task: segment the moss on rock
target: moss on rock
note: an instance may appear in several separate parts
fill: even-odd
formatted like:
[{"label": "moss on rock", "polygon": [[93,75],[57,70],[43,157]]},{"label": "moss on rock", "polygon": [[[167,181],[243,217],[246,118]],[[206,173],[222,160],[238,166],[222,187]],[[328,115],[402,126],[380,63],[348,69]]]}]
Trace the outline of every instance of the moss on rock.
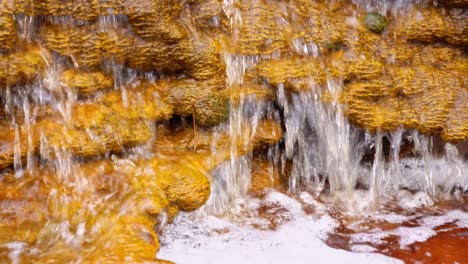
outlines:
[{"label": "moss on rock", "polygon": [[383,32],[387,28],[388,24],[387,19],[382,15],[378,13],[374,12],[370,12],[365,15],[364,20],[364,25],[371,31],[379,34]]}]

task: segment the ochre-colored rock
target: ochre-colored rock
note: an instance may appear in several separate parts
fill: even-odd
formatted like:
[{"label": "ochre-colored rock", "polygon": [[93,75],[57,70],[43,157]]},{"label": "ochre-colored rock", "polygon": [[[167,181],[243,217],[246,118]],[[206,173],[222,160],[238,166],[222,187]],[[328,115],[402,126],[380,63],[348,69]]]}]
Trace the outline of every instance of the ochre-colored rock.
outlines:
[{"label": "ochre-colored rock", "polygon": [[132,40],[132,44],[129,48],[128,52],[128,56],[126,56],[126,64],[131,67],[137,69],[148,71],[158,69],[164,72],[174,72],[182,69],[182,65],[177,61],[175,59],[173,55],[177,49],[177,45],[173,44],[167,44],[157,40],[149,42],[137,37]]},{"label": "ochre-colored rock", "polygon": [[367,13],[364,19],[364,23],[367,28],[371,31],[379,34],[383,32],[386,28],[388,24],[387,20],[386,20],[385,16],[375,12],[369,12],[371,13]]},{"label": "ochre-colored rock", "polygon": [[[88,164],[82,167],[75,167],[73,174],[75,180],[67,179],[78,185],[83,184],[75,179],[89,180],[88,188],[73,193],[69,200],[49,200],[50,196],[58,198],[72,190],[63,183],[57,182],[53,172],[45,169],[32,175],[28,174],[19,179],[13,177],[9,180],[3,178],[0,184],[3,191],[0,207],[0,214],[11,221],[1,223],[1,234],[8,234],[8,238],[0,237],[1,243],[13,238],[24,243],[26,248],[33,246],[41,250],[41,254],[23,255],[26,259],[37,261],[41,263],[49,261],[68,261],[81,258],[86,263],[111,263],[153,261],[156,253],[159,248],[159,243],[153,229],[154,221],[151,214],[146,214],[150,208],[145,200],[149,199],[163,206],[168,204],[164,193],[149,181],[142,185],[128,184],[130,179],[137,179],[137,169],[117,163],[113,164],[99,162]],[[50,245],[46,234],[54,228],[68,228],[75,229],[84,228],[87,243],[79,242],[80,230],[74,240],[67,241],[65,237],[56,239],[54,244]],[[116,194],[107,198],[107,204],[95,204],[95,200],[105,199],[110,194]],[[16,213],[12,215],[11,206],[15,206]],[[31,191],[39,188],[32,197]],[[68,223],[66,227],[62,224],[65,219]],[[29,196],[34,205],[27,201]],[[55,188],[56,192],[48,193]],[[14,217],[9,217],[8,213]]]},{"label": "ochre-colored rock", "polygon": [[277,86],[283,83],[284,87],[293,91],[300,91],[309,90],[314,84],[323,84],[326,80],[328,72],[332,77],[333,73],[333,69],[327,69],[318,61],[312,58],[283,58],[285,59],[263,61],[257,64],[247,75],[251,78],[261,78],[271,84]]},{"label": "ochre-colored rock", "polygon": [[17,41],[16,24],[14,20],[12,15],[6,12],[7,11],[2,8],[4,8],[0,2],[0,50],[9,50],[15,48]]},{"label": "ochre-colored rock", "polygon": [[155,40],[162,41],[166,43],[173,43],[179,41],[185,37],[186,33],[178,18],[182,7],[181,5],[182,1],[177,0],[173,1],[169,0],[125,0],[123,2],[126,14],[131,24],[137,35],[146,40],[150,41]]},{"label": "ochre-colored rock", "polygon": [[[168,263],[154,258],[160,246],[156,235],[165,223],[173,221],[179,211],[194,211],[206,202],[210,194],[210,172],[221,163],[250,153],[265,154],[267,148],[283,139],[282,123],[267,112],[257,124],[231,123],[229,128],[223,123],[228,120],[230,107],[241,109],[253,100],[277,111],[277,91],[284,87],[285,99],[292,98],[289,93],[311,93],[325,103],[340,104],[352,124],[370,132],[391,132],[401,127],[440,137],[447,142],[459,142],[468,140],[467,43],[467,20],[466,1],[454,0],[438,1],[439,6],[428,3],[400,12],[389,11],[385,15],[386,25],[365,18],[368,11],[348,1],[322,1],[300,0],[276,1],[236,1],[233,5],[221,0],[182,1],[158,0],[5,0],[0,3],[0,85],[2,93],[0,128],[0,215],[0,245],[18,241],[25,247],[19,259],[23,262],[60,263],[79,261],[86,263]],[[286,176],[270,171],[269,161],[253,160],[251,194],[261,196],[267,187],[281,188]],[[0,247],[0,262],[9,262],[9,247]],[[238,124],[241,134],[228,130]]]},{"label": "ochre-colored rock", "polygon": [[183,65],[185,70],[188,75],[198,80],[217,79],[221,75],[225,73],[224,65],[221,62],[218,43],[213,39],[206,35],[194,32],[194,36],[185,40],[180,42],[176,53],[180,64]]},{"label": "ochre-colored rock", "polygon": [[163,89],[168,92],[171,103],[175,106],[174,110],[174,114],[181,116],[193,116],[196,123],[205,126],[212,126],[225,121],[228,117],[228,100],[226,92],[224,89],[224,80],[217,78],[205,81],[197,81],[193,79],[182,79],[178,80],[174,79],[167,82],[161,82],[157,84],[166,88]]},{"label": "ochre-colored rock", "polygon": [[78,72],[74,70],[67,70],[62,74],[61,78],[61,82],[64,86],[72,89],[81,95],[86,96],[92,95],[97,92],[112,88],[113,86],[113,80],[109,77],[100,72]]},{"label": "ochre-colored rock", "polygon": [[433,8],[428,8],[421,10],[415,10],[409,14],[406,18],[400,20],[401,25],[398,26],[397,32],[402,34],[406,38],[427,43],[432,43],[441,40],[447,41],[448,43],[458,45],[468,45],[468,11],[465,9],[450,9],[442,11],[441,9]]},{"label": "ochre-colored rock", "polygon": [[80,0],[76,1],[68,0],[60,1],[62,0],[46,0],[42,1],[30,1],[34,3],[34,8],[35,6],[34,14],[39,14],[51,16],[63,16],[72,15],[74,18],[84,20],[95,20],[98,14],[95,11],[92,3],[93,1]]},{"label": "ochre-colored rock", "polygon": [[[40,152],[45,159],[53,159],[62,152],[67,152],[73,155],[89,158],[102,155],[109,152],[120,153],[126,148],[146,144],[152,137],[150,122],[169,119],[173,113],[173,109],[158,92],[158,88],[154,85],[145,83],[127,92],[124,99],[121,92],[113,91],[105,94],[94,103],[80,103],[73,106],[70,118],[67,123],[59,113],[51,114],[34,124],[30,132],[25,126],[19,127],[17,132],[13,129],[3,129],[3,143],[0,156],[0,167],[4,168],[12,165],[15,159],[15,152],[17,157],[17,162],[24,161],[29,152],[33,153]],[[30,133],[31,139],[27,138]]]},{"label": "ochre-colored rock", "polygon": [[248,55],[263,54],[270,54],[276,51],[283,49],[286,45],[284,37],[284,32],[275,19],[278,16],[276,2],[271,2],[269,5],[262,1],[243,1],[240,7],[240,10],[242,14],[242,21],[239,26],[235,41],[238,46],[236,48],[242,54]]},{"label": "ochre-colored rock", "polygon": [[112,91],[103,95],[103,96],[97,99],[97,102],[105,105],[111,109],[113,113],[128,119],[140,119],[153,121],[160,120],[166,120],[173,116],[174,109],[174,104],[170,103],[170,98],[167,98],[165,87],[147,82],[142,82],[133,87],[129,87],[122,91]]},{"label": "ochre-colored rock", "polygon": [[453,115],[449,113],[461,113],[465,107],[462,99],[465,92],[467,68],[462,55],[457,50],[441,47],[427,47],[420,53],[407,58],[406,62],[412,63],[411,67],[402,65],[398,66],[389,65],[385,67],[369,64],[369,69],[374,69],[376,73],[351,64],[351,71],[354,75],[351,82],[347,84],[342,96],[346,104],[346,113],[352,122],[373,131],[380,129],[384,131],[391,131],[399,127],[400,125],[408,129],[416,129],[423,133],[441,135],[448,141],[457,142],[465,140],[468,135],[462,136],[468,122],[462,114]]},{"label": "ochre-colored rock", "polygon": [[[189,128],[175,133],[161,133],[154,143],[155,155],[149,158],[137,159],[118,159],[72,164],[68,175],[57,171],[50,167],[41,167],[30,173],[26,172],[22,177],[18,178],[13,174],[4,175],[0,180],[0,215],[5,221],[1,225],[0,242],[6,242],[13,238],[24,243],[26,249],[33,247],[41,251],[41,255],[29,255],[27,249],[21,257],[41,263],[51,261],[68,261],[81,258],[85,263],[119,263],[123,262],[136,263],[146,262],[153,263],[170,263],[153,259],[160,245],[153,228],[159,215],[167,212],[170,222],[179,211],[192,211],[203,205],[210,195],[209,171],[230,157],[229,146],[224,143],[228,135],[224,135],[218,142],[219,154],[224,153],[219,159],[212,157],[209,146],[217,135],[212,131],[202,129],[195,135],[193,130]],[[264,121],[259,124],[259,133],[252,139],[250,152],[254,148],[277,142],[281,137],[279,124]],[[67,241],[66,237],[56,239],[53,244],[48,244],[56,228],[78,234],[74,239]],[[197,141],[201,152],[193,150],[192,140]],[[79,230],[83,230],[87,242],[81,242]],[[96,117],[96,122],[99,123],[100,117]],[[76,126],[82,122],[78,120]]]},{"label": "ochre-colored rock", "polygon": [[43,73],[46,65],[44,58],[44,56],[47,57],[47,54],[43,54],[39,48],[33,47],[29,47],[24,50],[17,51],[17,52],[6,55],[0,55],[0,87],[13,86],[19,84],[23,84],[30,81],[39,76]]},{"label": "ochre-colored rock", "polygon": [[47,26],[42,26],[39,32],[39,36],[45,47],[51,51],[55,51],[64,56],[68,56],[74,65],[85,68],[94,68],[99,66],[103,55],[101,51],[100,39],[97,33],[97,27],[93,26],[86,26],[78,27],[70,25],[45,25]]},{"label": "ochre-colored rock", "polygon": [[[171,158],[156,157],[148,160],[139,160],[134,163],[129,160],[117,160],[113,162],[95,162],[72,167],[70,178],[61,178],[47,168],[19,178],[13,177],[3,177],[0,183],[2,190],[0,206],[0,214],[5,220],[0,227],[1,233],[9,236],[0,235],[0,242],[5,242],[12,238],[25,243],[25,247],[33,246],[41,249],[41,255],[28,256],[41,262],[52,261],[67,261],[82,258],[88,262],[120,263],[124,261],[139,263],[146,260],[151,261],[160,247],[153,228],[155,223],[154,218],[170,207],[174,210],[174,206],[183,210],[193,210],[201,206],[209,196],[210,184],[205,174],[194,174],[194,172],[204,168],[204,164],[183,158],[177,166]],[[47,230],[62,226],[63,221],[67,221],[72,229],[79,229],[83,223],[87,242],[81,243],[75,240],[66,242],[65,238],[57,240],[51,247],[47,243]],[[86,181],[86,188],[77,188],[70,197],[72,189],[67,182],[83,187]],[[187,173],[180,172],[181,166],[188,166]],[[58,199],[64,195],[71,198],[67,200]],[[94,202],[106,199],[106,204]],[[38,188],[32,197],[32,191]],[[174,172],[179,174],[174,176]],[[43,234],[38,233],[42,230]]]},{"label": "ochre-colored rock", "polygon": [[263,158],[255,158],[252,164],[251,183],[249,189],[249,194],[256,197],[262,197],[265,193],[267,189],[271,188],[282,189],[282,185],[281,178],[279,171],[275,169],[269,161]]},{"label": "ochre-colored rock", "polygon": [[468,118],[468,93],[467,89],[460,89],[455,99],[453,108],[449,111],[447,121],[441,134],[442,139],[447,141],[462,142],[466,140],[468,133],[468,122],[466,121]]},{"label": "ochre-colored rock", "polygon": [[191,8],[194,8],[192,13],[195,17],[197,27],[201,28],[204,32],[213,34],[217,32],[227,32],[229,29],[229,22],[223,9],[223,0],[199,0],[195,1],[191,1]]},{"label": "ochre-colored rock", "polygon": [[192,211],[202,206],[208,199],[210,192],[210,183],[207,176],[208,172],[201,161],[195,158],[191,159],[183,159],[181,163],[175,159],[168,163],[157,159],[152,162],[153,169],[158,177],[155,179],[157,183],[166,193],[168,201],[183,211]]},{"label": "ochre-colored rock", "polygon": [[92,157],[102,155],[108,152],[121,152],[126,147],[130,147],[143,144],[149,140],[152,136],[150,128],[143,121],[129,120],[121,120],[116,115],[115,119],[108,120],[105,127],[93,129],[90,131],[72,129],[72,130],[63,129],[60,125],[44,122],[39,123],[37,128],[38,132],[44,136],[48,143],[41,151],[49,152],[53,155],[61,155],[56,150],[65,151],[69,151],[73,156]]}]

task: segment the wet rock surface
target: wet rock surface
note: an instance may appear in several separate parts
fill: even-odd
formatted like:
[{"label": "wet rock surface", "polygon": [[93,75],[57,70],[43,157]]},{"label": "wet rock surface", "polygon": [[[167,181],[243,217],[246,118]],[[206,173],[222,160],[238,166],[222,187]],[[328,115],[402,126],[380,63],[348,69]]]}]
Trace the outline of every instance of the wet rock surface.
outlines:
[{"label": "wet rock surface", "polygon": [[[398,14],[385,10],[367,10],[354,1],[244,1],[231,5],[218,0],[187,1],[151,0],[65,0],[7,0],[0,3],[0,168],[0,262],[10,261],[11,248],[21,250],[18,260],[42,263],[79,261],[86,263],[167,263],[155,258],[159,245],[157,233],[181,211],[193,211],[203,206],[211,196],[213,179],[211,173],[225,161],[256,154],[265,156],[271,146],[284,148],[286,103],[303,91],[316,91],[317,102],[343,107],[343,113],[355,127],[372,133],[391,133],[402,127],[454,143],[468,140],[468,69],[466,48],[468,39],[468,12],[466,1],[439,1],[440,5],[422,4]],[[288,188],[286,173],[272,172],[266,160],[255,160],[249,192],[255,196],[263,196],[269,188]],[[254,113],[260,104],[268,110],[238,127],[235,110]],[[232,72],[233,65],[242,65],[243,73]],[[338,91],[330,89],[331,82],[341,84]]]}]

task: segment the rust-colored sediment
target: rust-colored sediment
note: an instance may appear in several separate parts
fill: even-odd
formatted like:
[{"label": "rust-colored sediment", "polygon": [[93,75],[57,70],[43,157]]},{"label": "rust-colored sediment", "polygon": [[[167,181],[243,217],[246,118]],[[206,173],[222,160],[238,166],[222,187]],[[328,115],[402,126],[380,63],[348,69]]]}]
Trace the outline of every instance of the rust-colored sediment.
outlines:
[{"label": "rust-colored sediment", "polygon": [[468,228],[455,228],[445,232],[443,228],[441,230],[437,230],[437,234],[424,242],[417,242],[411,245],[407,249],[395,248],[387,248],[389,249],[381,252],[383,254],[403,260],[407,263],[447,264],[456,263],[468,263],[468,252],[466,249],[466,245],[468,245]]},{"label": "rust-colored sediment", "polygon": [[[374,244],[368,242],[364,244],[375,248],[378,253],[402,260],[406,263],[429,263],[433,264],[452,263],[468,263],[468,253],[465,248],[468,243],[468,228],[458,226],[453,221],[433,228],[436,234],[424,241],[413,243],[404,247],[400,246],[400,236],[392,234],[382,239],[383,243]],[[332,247],[351,251],[354,243],[351,239],[350,235],[359,233],[347,227],[354,219],[348,219],[337,212],[334,216],[340,222],[340,226],[330,233],[326,241],[327,245]],[[362,224],[367,230],[380,229],[383,231],[390,231],[402,227],[416,227],[421,225],[413,220],[401,223],[390,223],[383,220],[378,221],[370,221]],[[465,210],[467,196],[464,202],[452,202],[454,201],[439,202],[436,206],[436,210],[429,209],[428,211],[422,210],[422,216],[429,215],[439,215],[436,211]],[[398,214],[406,214],[401,209],[394,212]]]},{"label": "rust-colored sediment", "polygon": [[[280,141],[283,134],[281,123],[268,116],[261,121],[254,136],[253,126],[244,127],[243,135],[233,138],[226,133],[209,129],[228,120],[229,106],[237,106],[249,96],[275,104],[277,88],[284,86],[287,94],[316,91],[324,102],[335,102],[344,105],[344,113],[354,125],[372,132],[379,130],[390,132],[402,126],[455,143],[468,140],[468,121],[466,1],[439,1],[443,6],[415,5],[414,9],[389,20],[389,26],[380,35],[368,30],[362,22],[366,12],[349,1],[308,1],[300,0],[278,1],[240,1],[235,7],[241,14],[243,23],[229,19],[220,0],[187,1],[183,0],[9,0],[0,2],[0,90],[4,97],[12,96],[19,100],[2,100],[0,122],[0,217],[0,244],[19,241],[39,249],[40,255],[29,249],[23,256],[39,263],[73,261],[117,263],[159,262],[153,258],[160,247],[153,226],[173,219],[179,211],[191,211],[203,205],[210,193],[209,172],[224,160],[237,157]],[[231,87],[227,82],[225,57],[229,53],[260,58],[258,64],[246,70],[244,81]],[[266,161],[255,161],[251,193],[262,197],[266,189],[284,184],[281,174],[270,175]],[[281,216],[281,209],[270,204],[260,208],[259,215],[269,220],[273,229],[277,226],[275,216]],[[327,80],[343,81],[343,90],[335,96],[326,91]],[[137,147],[149,150],[153,156],[136,157],[126,150]],[[23,101],[38,94],[23,94],[32,90],[52,100],[31,101],[27,108]],[[9,248],[0,246],[0,263],[8,259]],[[307,54],[302,47],[313,43],[318,55]],[[179,119],[191,122],[171,130],[171,123]],[[88,234],[80,240],[83,224]],[[237,146],[237,153],[230,151],[230,144]],[[54,237],[59,229],[64,237]]]}]

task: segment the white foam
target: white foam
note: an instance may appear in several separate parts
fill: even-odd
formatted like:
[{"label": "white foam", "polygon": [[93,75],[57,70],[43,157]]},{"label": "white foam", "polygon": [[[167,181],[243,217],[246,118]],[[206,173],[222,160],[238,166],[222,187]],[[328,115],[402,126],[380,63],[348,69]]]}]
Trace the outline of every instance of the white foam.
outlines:
[{"label": "white foam", "polygon": [[368,245],[362,244],[351,245],[351,251],[356,252],[375,252],[376,250],[377,249],[373,247]]},{"label": "white foam", "polygon": [[409,192],[404,190],[400,190],[402,191],[399,191],[399,201],[398,199],[399,204],[403,209],[408,210],[412,210],[423,207],[429,207],[434,205],[434,203],[430,196],[425,192],[417,192],[416,194],[412,194]]},{"label": "white foam", "polygon": [[411,217],[394,213],[376,213],[373,217],[374,219],[383,221],[394,224],[400,224],[405,222],[411,219]]},{"label": "white foam", "polygon": [[400,237],[400,248],[404,248],[416,242],[423,242],[430,238],[431,237],[437,234],[431,227],[423,226],[419,226],[421,227],[400,227],[396,229],[392,232],[390,233],[401,236]]},{"label": "white foam", "polygon": [[445,224],[453,222],[460,227],[468,227],[468,213],[458,210],[453,210],[443,215],[435,216],[429,216],[425,217],[420,220],[421,225],[426,226],[432,227],[433,228],[444,225]]},{"label": "white foam", "polygon": [[[193,230],[185,225],[179,226],[185,219],[179,218],[174,228],[185,235],[162,247],[158,255],[159,258],[168,259],[180,264],[191,263],[227,263],[303,263],[309,261],[317,263],[402,263],[402,262],[382,255],[371,253],[359,253],[330,248],[323,241],[327,233],[333,230],[337,225],[336,221],[327,215],[318,219],[304,215],[281,227],[276,231],[267,231],[257,230],[247,227],[237,227],[231,226],[230,232],[223,234],[209,236]],[[193,222],[195,226],[200,222]]]},{"label": "white foam", "polygon": [[[384,231],[378,228],[370,230],[365,230],[365,220],[356,221],[347,227],[359,232],[350,236],[353,243],[361,244],[362,243],[370,243],[374,245],[384,244],[386,243],[383,239],[391,236],[395,236],[399,237],[399,244],[402,249],[416,242],[423,242],[437,234],[436,229],[446,224],[453,223],[457,226],[464,228],[468,227],[468,213],[458,210],[452,210],[436,216],[423,216],[416,214],[411,216],[389,215],[376,214],[375,216],[369,215],[366,218],[378,219],[382,219],[390,223],[393,219],[395,223],[403,223],[405,218],[408,220],[420,217],[416,222],[417,226],[409,227],[403,227],[401,226],[394,229]],[[364,223],[364,227],[360,226]]]},{"label": "white foam", "polygon": [[[435,230],[448,223],[452,223],[460,227],[468,227],[468,213],[458,210],[441,212],[437,215],[426,216],[413,209],[431,205],[432,201],[426,193],[420,192],[415,194],[405,191],[400,191],[401,203],[410,211],[402,215],[384,210],[353,210],[360,207],[351,206],[353,212],[344,211],[343,214],[355,220],[347,223],[347,227],[357,233],[351,234],[351,252],[332,248],[326,245],[324,241],[340,224],[328,214],[327,205],[317,201],[310,193],[302,192],[297,200],[277,191],[270,191],[262,200],[254,198],[245,198],[234,201],[231,212],[222,217],[209,216],[197,217],[197,213],[181,214],[174,223],[166,228],[161,240],[162,247],[158,255],[159,258],[172,260],[180,264],[189,263],[305,263],[312,259],[314,263],[402,263],[401,261],[375,253],[377,245],[386,245],[386,238],[397,237],[400,247],[404,248],[416,242],[422,242],[437,234]],[[384,222],[398,225],[410,221],[415,225],[411,227],[401,226],[386,230],[369,226],[369,222]],[[308,215],[302,210],[302,205],[314,207],[315,215]],[[271,221],[270,217],[280,226],[274,231],[270,230]],[[266,206],[266,216],[260,213],[262,206]],[[355,204],[349,199],[346,204]]]},{"label": "white foam", "polygon": [[390,235],[388,234],[390,233],[384,232],[380,229],[375,229],[368,233],[359,233],[351,235],[351,238],[354,243],[370,243],[376,245],[383,244],[386,242],[382,240]]},{"label": "white foam", "polygon": [[314,209],[315,214],[321,215],[325,213],[326,213],[327,209],[326,206],[321,203],[317,202],[313,196],[310,193],[306,192],[301,192],[299,198],[304,205],[312,206]]},{"label": "white foam", "polygon": [[[212,216],[200,218],[194,218],[194,214],[181,214],[176,220],[174,224],[167,227],[161,241],[162,246],[158,254],[159,258],[168,259],[180,264],[188,263],[192,264],[201,263],[205,264],[214,263],[287,263],[296,264],[308,262],[319,263],[403,263],[399,260],[393,259],[379,254],[369,253],[373,251],[372,247],[358,246],[354,249],[361,252],[350,252],[329,247],[324,242],[328,233],[333,231],[339,225],[337,221],[327,214],[320,216],[311,216],[304,213],[299,202],[283,194],[276,192],[272,192],[266,196],[264,200],[248,203],[251,206],[245,206],[243,210],[253,210],[236,215],[235,221]],[[272,204],[283,207],[288,212],[281,212],[289,216],[288,221],[283,223],[276,231],[255,229],[250,225],[255,221],[262,221],[255,213],[255,205]],[[319,204],[311,198],[303,194],[302,199],[314,204]],[[246,219],[240,219],[242,214]]]},{"label": "white foam", "polygon": [[280,205],[286,209],[293,214],[301,214],[302,212],[302,207],[300,203],[299,202],[284,194],[279,192],[270,192],[265,198],[266,203],[271,203]]}]

